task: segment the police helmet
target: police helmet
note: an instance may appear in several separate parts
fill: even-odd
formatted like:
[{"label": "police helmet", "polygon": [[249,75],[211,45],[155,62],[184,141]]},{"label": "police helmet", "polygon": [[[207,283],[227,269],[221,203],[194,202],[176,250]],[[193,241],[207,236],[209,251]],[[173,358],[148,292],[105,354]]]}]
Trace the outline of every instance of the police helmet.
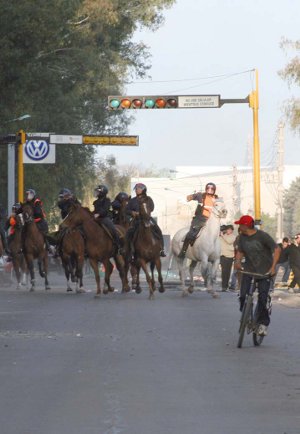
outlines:
[{"label": "police helmet", "polygon": [[15,203],[12,207],[12,212],[17,213],[22,209],[22,207],[21,203]]},{"label": "police helmet", "polygon": [[99,196],[101,197],[105,196],[108,192],[108,188],[104,185],[99,185],[94,189],[95,195],[95,196]]},{"label": "police helmet", "polygon": [[216,185],[214,183],[210,182],[208,183],[207,183],[205,187],[205,191],[207,191],[207,190],[210,186],[213,190],[213,193],[215,193],[216,189]]},{"label": "police helmet", "polygon": [[66,188],[64,188],[59,191],[59,195],[58,196],[59,200],[65,200],[71,198],[73,195],[70,189]]},{"label": "police helmet", "polygon": [[121,192],[116,196],[116,200],[121,201],[129,200],[129,195],[125,192]]},{"label": "police helmet", "polygon": [[27,189],[25,193],[26,197],[27,198],[25,199],[30,201],[34,199],[36,195],[36,193],[34,189]]},{"label": "police helmet", "polygon": [[147,188],[145,184],[141,183],[137,183],[134,187],[135,192],[137,189],[141,189],[143,193],[146,193],[147,192]]}]

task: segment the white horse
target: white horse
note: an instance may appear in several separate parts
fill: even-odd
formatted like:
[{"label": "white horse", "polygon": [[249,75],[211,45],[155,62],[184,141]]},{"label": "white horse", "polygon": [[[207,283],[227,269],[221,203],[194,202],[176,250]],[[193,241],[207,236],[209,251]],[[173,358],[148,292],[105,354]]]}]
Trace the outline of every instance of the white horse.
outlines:
[{"label": "white horse", "polygon": [[210,215],[204,228],[199,233],[193,245],[188,247],[185,257],[191,260],[189,268],[190,278],[190,285],[187,290],[185,287],[184,259],[178,257],[182,247],[184,239],[190,228],[179,229],[172,239],[172,252],[178,264],[180,279],[182,284],[183,296],[193,292],[194,288],[193,273],[198,262],[201,262],[201,273],[207,287],[207,291],[211,293],[213,297],[217,297],[213,287],[215,281],[220,259],[220,243],[219,239],[220,227],[220,219],[226,217],[227,211],[225,208],[223,200],[219,198],[215,202]]}]

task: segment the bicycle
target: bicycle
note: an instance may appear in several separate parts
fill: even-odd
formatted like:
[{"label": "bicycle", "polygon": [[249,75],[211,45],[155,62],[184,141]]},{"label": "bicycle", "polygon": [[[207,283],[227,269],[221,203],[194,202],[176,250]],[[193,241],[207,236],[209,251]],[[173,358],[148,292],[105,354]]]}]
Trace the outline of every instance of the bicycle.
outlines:
[{"label": "bicycle", "polygon": [[[253,277],[250,287],[249,291],[246,296],[242,311],[240,322],[239,333],[239,337],[237,347],[241,349],[246,329],[248,334],[252,333],[253,340],[254,346],[260,346],[264,338],[264,335],[259,335],[258,330],[259,324],[256,322],[257,304],[255,305],[254,293],[257,288],[258,281],[265,278],[271,277],[270,274],[263,275],[258,273],[253,273],[241,270],[237,271],[243,274],[248,275]],[[270,316],[272,309],[272,299],[269,291],[267,303],[267,308]]]}]

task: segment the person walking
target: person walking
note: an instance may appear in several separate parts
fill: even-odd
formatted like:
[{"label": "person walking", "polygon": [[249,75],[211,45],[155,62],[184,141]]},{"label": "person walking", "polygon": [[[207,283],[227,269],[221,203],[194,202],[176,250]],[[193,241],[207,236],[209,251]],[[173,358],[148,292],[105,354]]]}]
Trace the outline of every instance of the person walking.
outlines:
[{"label": "person walking", "polygon": [[[290,245],[289,254],[289,263],[293,273],[293,279],[288,288],[290,293],[291,292],[296,293],[300,293],[300,233],[299,233],[295,235],[294,240],[296,242]],[[297,284],[299,288],[297,289],[295,288],[296,284]]]},{"label": "person walking", "polygon": [[234,249],[235,236],[232,231],[234,230],[233,225],[227,225],[224,229],[220,234],[221,253],[220,260],[221,269],[222,287],[222,292],[226,292],[228,289],[231,272],[232,265],[235,254]]}]

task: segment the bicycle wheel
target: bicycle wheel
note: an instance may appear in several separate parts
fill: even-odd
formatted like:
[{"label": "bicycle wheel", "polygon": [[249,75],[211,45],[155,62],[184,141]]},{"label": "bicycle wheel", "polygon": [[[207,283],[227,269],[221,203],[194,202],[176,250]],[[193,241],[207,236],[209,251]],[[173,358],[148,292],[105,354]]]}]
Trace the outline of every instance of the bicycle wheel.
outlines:
[{"label": "bicycle wheel", "polygon": [[245,301],[241,317],[240,324],[239,333],[239,337],[237,347],[240,348],[242,347],[242,344],[245,332],[249,319],[252,310],[253,302],[253,298],[252,296],[248,296],[246,301]]}]

